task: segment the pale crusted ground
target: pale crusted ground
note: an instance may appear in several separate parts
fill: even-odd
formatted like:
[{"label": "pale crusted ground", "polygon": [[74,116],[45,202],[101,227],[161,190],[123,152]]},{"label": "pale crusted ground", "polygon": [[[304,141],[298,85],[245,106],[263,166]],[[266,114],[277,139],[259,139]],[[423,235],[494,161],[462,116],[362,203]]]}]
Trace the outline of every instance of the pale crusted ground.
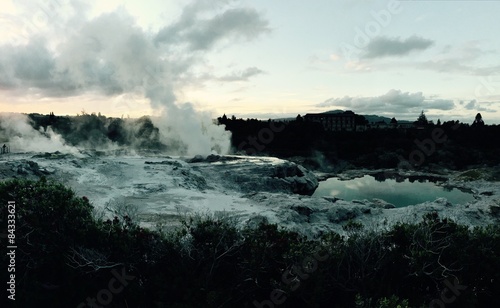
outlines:
[{"label": "pale crusted ground", "polygon": [[[385,228],[397,222],[417,222],[426,212],[435,211],[441,216],[451,218],[458,222],[473,226],[500,222],[500,183],[497,178],[500,168],[486,168],[463,172],[444,171],[450,185],[457,186],[474,191],[475,201],[460,205],[453,205],[442,199],[402,208],[386,208],[385,203],[379,200],[363,200],[351,202],[330,198],[312,197],[295,193],[313,189],[317,184],[315,175],[292,163],[276,158],[230,156],[202,158],[186,158],[162,156],[105,156],[94,153],[84,154],[79,157],[65,154],[25,153],[0,156],[0,178],[5,179],[14,177],[35,179],[44,176],[60,181],[74,189],[79,196],[87,196],[96,208],[106,215],[112,215],[117,212],[127,212],[145,226],[154,228],[158,225],[171,226],[177,224],[179,216],[188,213],[223,212],[241,218],[242,222],[253,222],[263,219],[309,235],[314,235],[327,230],[342,232],[342,226],[349,220],[359,221],[369,228]],[[355,170],[342,175],[347,178],[373,172],[373,170]]]}]

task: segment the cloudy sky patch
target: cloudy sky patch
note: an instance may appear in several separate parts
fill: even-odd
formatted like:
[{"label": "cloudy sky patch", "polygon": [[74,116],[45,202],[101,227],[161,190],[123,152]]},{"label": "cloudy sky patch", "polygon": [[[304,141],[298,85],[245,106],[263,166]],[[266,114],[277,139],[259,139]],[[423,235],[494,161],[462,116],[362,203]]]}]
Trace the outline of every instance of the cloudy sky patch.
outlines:
[{"label": "cloudy sky patch", "polygon": [[401,115],[405,116],[411,116],[420,113],[421,110],[432,110],[447,111],[455,109],[455,105],[452,100],[429,98],[425,97],[422,92],[409,93],[398,90],[392,89],[384,94],[379,96],[369,97],[353,97],[347,96],[339,98],[330,98],[323,102],[316,105],[316,107],[326,108],[324,107],[354,110],[363,109],[365,114],[375,114],[393,116]]},{"label": "cloudy sky patch", "polygon": [[191,102],[197,108],[244,118],[251,114],[302,114],[340,108],[351,109],[358,113],[396,113],[413,117],[412,113],[427,110],[429,115],[469,118],[471,113],[481,111],[486,123],[500,123],[500,39],[494,29],[500,29],[500,1],[386,1],[318,0],[313,3],[293,0],[285,8],[280,1],[220,0],[173,1],[151,0],[64,1],[48,0],[4,0],[0,17],[0,107],[2,111],[76,114],[83,109],[112,116],[140,116],[152,110],[144,107],[150,102],[150,107]]},{"label": "cloudy sky patch", "polygon": [[239,81],[247,81],[251,78],[253,77],[264,73],[265,72],[256,67],[252,67],[245,69],[246,70],[231,72],[233,73],[217,78],[221,81],[226,81],[230,82]]},{"label": "cloudy sky patch", "polygon": [[427,49],[435,43],[431,40],[416,36],[412,36],[405,39],[397,38],[379,37],[372,39],[367,46],[363,57],[368,59],[392,56],[404,56],[408,55],[412,52],[417,51],[422,51]]}]

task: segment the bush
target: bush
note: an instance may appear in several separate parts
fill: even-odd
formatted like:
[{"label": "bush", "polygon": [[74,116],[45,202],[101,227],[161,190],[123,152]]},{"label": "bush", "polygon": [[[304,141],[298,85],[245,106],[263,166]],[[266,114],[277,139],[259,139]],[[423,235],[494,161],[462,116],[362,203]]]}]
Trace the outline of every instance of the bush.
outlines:
[{"label": "bush", "polygon": [[[169,233],[152,232],[140,227],[125,213],[119,213],[111,220],[94,219],[88,199],[78,197],[63,185],[43,180],[37,182],[17,180],[0,183],[0,201],[6,207],[8,201],[16,201],[16,279],[17,285],[16,304],[23,307],[76,307],[88,297],[95,297],[113,279],[112,270],[124,270],[135,278],[104,307],[255,307],[255,303],[270,303],[277,291],[284,300],[278,307],[423,307],[440,298],[451,284],[466,285],[447,307],[499,307],[500,301],[495,292],[500,289],[500,226],[470,229],[430,212],[421,223],[414,224],[400,223],[386,231],[372,231],[353,221],[345,224],[346,238],[334,233],[327,233],[313,241],[294,232],[263,222],[256,226],[241,227],[239,222],[231,217],[205,214],[186,217],[182,222],[182,227]],[[1,222],[8,220],[5,208],[0,214]],[[321,251],[322,260],[310,258]],[[2,261],[9,261],[4,253]]]},{"label": "bush", "polygon": [[[74,282],[74,274],[66,265],[65,253],[75,244],[86,245],[96,235],[97,227],[92,217],[92,207],[86,198],[77,198],[73,192],[62,185],[42,179],[37,182],[22,180],[14,180],[0,183],[0,203],[6,207],[8,201],[15,201],[16,206],[15,221],[16,219],[15,242],[18,248],[16,254],[16,280],[18,291],[18,303],[24,303],[29,306],[42,299],[50,301],[60,296],[64,298],[76,291],[70,287]],[[7,210],[5,207],[0,214],[0,221],[7,221]],[[55,291],[47,292],[47,288]],[[4,253],[3,260],[6,261]]]}]

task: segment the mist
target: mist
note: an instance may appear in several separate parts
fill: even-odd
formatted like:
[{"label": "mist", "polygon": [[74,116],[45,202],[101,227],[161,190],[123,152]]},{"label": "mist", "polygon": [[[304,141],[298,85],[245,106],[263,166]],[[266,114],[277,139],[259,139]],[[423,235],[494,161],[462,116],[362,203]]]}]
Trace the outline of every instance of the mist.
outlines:
[{"label": "mist", "polygon": [[[75,18],[66,17],[47,25],[58,25],[53,29],[60,37],[54,39],[41,33],[32,33],[25,43],[0,46],[0,54],[5,55],[0,60],[0,88],[13,94],[30,93],[34,97],[71,97],[96,94],[111,97],[128,93],[138,94],[148,100],[154,111],[153,117],[155,126],[159,128],[159,139],[173,152],[177,146],[180,152],[188,155],[217,153],[226,154],[230,147],[230,133],[222,126],[217,125],[212,121],[217,116],[209,112],[199,112],[193,103],[182,102],[177,98],[187,86],[199,85],[200,81],[196,73],[197,65],[203,64],[210,52],[215,48],[222,48],[230,42],[243,42],[251,40],[268,31],[267,22],[253,9],[227,7],[231,1],[201,2],[194,1],[186,6],[178,20],[170,21],[157,32],[146,30],[138,26],[134,18],[122,8],[110,13],[106,13],[92,19],[84,19],[85,14],[74,10]],[[43,134],[53,139],[54,144],[64,147],[64,141],[50,131]],[[26,150],[29,146],[27,142],[22,145]]]},{"label": "mist", "polygon": [[65,141],[61,135],[57,134],[49,127],[46,129],[35,130],[30,123],[29,119],[26,115],[14,113],[0,113],[0,142],[9,144],[11,152],[51,152],[58,151],[62,153],[69,153],[77,155],[79,152],[77,148],[67,145]]}]

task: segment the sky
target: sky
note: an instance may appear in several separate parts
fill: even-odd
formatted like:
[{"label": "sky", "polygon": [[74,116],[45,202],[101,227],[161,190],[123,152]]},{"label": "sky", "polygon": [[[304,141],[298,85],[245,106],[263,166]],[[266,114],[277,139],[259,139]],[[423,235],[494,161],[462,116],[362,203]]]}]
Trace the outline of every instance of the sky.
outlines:
[{"label": "sky", "polygon": [[109,0],[105,1],[39,0],[0,0],[0,111],[68,115],[93,112],[111,116],[137,117],[167,112],[189,109],[216,117],[225,114],[243,118],[279,118],[338,109],[351,110],[360,114],[375,114],[414,121],[423,109],[429,120],[459,120],[470,124],[480,112],[486,124],[500,124],[500,18],[500,1],[462,1],[328,0],[303,1],[253,0]]}]

